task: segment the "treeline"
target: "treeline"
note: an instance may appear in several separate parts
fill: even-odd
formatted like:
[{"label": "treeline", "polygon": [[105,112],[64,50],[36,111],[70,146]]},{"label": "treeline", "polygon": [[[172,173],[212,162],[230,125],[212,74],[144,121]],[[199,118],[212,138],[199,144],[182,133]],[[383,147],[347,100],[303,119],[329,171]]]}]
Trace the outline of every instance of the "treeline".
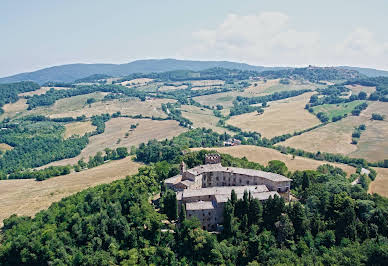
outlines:
[{"label": "treeline", "polygon": [[139,78],[149,78],[154,79],[165,82],[174,81],[199,80],[223,80],[227,81],[240,80],[246,80],[259,74],[255,71],[239,70],[235,70],[217,67],[200,71],[184,70],[179,70],[157,73],[152,73],[146,74],[138,73],[132,74],[121,79],[118,82],[128,81]]},{"label": "treeline", "polygon": [[40,86],[34,82],[24,81],[24,82],[2,84],[0,84],[0,114],[4,113],[4,110],[1,108],[6,104],[16,102],[19,98],[18,94],[26,92],[38,90]]},{"label": "treeline", "polygon": [[193,122],[188,119],[183,117],[182,114],[181,110],[177,109],[181,106],[180,105],[179,103],[166,103],[168,104],[163,104],[161,105],[163,112],[165,112],[167,115],[169,119],[178,121],[180,126],[186,127],[190,128],[192,126]]},{"label": "treeline", "polygon": [[52,118],[41,115],[28,115],[18,119],[20,120],[29,121],[40,122],[44,121],[59,122],[65,122],[63,123],[72,122],[81,122],[86,121],[86,117],[85,115],[79,116],[75,118],[71,117],[68,117]]},{"label": "treeline", "polygon": [[57,100],[71,97],[75,96],[88,94],[96,92],[107,92],[117,94],[122,94],[129,97],[137,97],[144,101],[145,99],[145,93],[132,88],[125,87],[120,85],[91,85],[87,86],[78,86],[74,88],[63,90],[56,90],[52,88],[44,94],[39,95],[35,95],[27,99],[28,111],[39,106],[48,106],[54,104]]},{"label": "treeline", "polygon": [[149,141],[147,144],[143,143],[139,145],[139,147],[136,151],[136,160],[146,163],[158,162],[163,160],[169,162],[176,163],[180,162],[182,154],[182,150],[195,147],[210,147],[223,146],[223,142],[229,139],[231,136],[227,134],[219,134],[214,132],[210,129],[203,129],[196,129],[183,133],[176,137],[170,140],[159,141],[153,140]]},{"label": "treeline", "polygon": [[71,170],[71,166],[51,166],[49,167],[44,169],[38,170],[34,170],[32,171],[30,170],[22,172],[17,172],[11,173],[8,177],[8,179],[35,179],[38,181],[42,181],[52,177],[65,175],[69,174]]},{"label": "treeline", "polygon": [[163,92],[158,92],[158,97],[170,98],[178,100],[179,103],[184,104],[189,104],[191,99],[192,98],[205,95],[209,95],[214,94],[231,91],[231,89],[224,87],[218,87],[220,88],[215,88],[199,90],[191,90],[190,88]]},{"label": "treeline", "polygon": [[[105,122],[109,121],[111,118],[110,114],[106,113],[107,114],[96,115],[92,116],[91,119],[92,125],[96,126],[96,129],[94,133],[91,134],[94,135],[95,135],[103,133],[105,130]],[[119,113],[115,113],[118,114],[113,116],[114,117],[118,117],[119,115]]]},{"label": "treeline", "polygon": [[236,101],[240,104],[247,105],[251,105],[261,103],[267,103],[267,102],[280,100],[297,96],[301,95],[307,92],[311,92],[311,90],[309,89],[305,89],[301,90],[296,90],[286,91],[276,92],[272,94],[263,96],[249,97],[236,96]]},{"label": "treeline", "polygon": [[88,76],[84,78],[79,79],[74,81],[74,83],[88,83],[97,82],[104,79],[110,78],[113,77],[105,74],[94,74],[89,76]]},{"label": "treeline", "polygon": [[51,166],[43,169],[37,170],[18,171],[10,174],[8,176],[4,174],[0,175],[0,179],[35,179],[38,181],[42,181],[48,179],[52,177],[60,176],[69,174],[73,168],[77,172],[87,169],[93,168],[103,164],[108,161],[113,160],[119,160],[124,158],[129,155],[128,151],[126,147],[119,147],[115,149],[106,148],[104,151],[105,155],[101,152],[97,152],[95,156],[90,156],[88,162],[85,162],[84,159],[79,160],[76,165],[56,166]]}]

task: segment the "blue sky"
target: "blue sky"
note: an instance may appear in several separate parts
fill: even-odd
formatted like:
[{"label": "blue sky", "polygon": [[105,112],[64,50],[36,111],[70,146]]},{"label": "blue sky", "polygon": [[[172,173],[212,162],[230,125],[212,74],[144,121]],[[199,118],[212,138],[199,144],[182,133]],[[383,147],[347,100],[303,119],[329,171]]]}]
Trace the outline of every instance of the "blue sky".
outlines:
[{"label": "blue sky", "polygon": [[56,65],[72,63],[124,63],[138,59],[153,58],[171,58],[203,60],[227,60],[267,66],[278,65],[286,66],[323,65],[350,65],[388,69],[388,37],[386,25],[388,25],[388,2],[384,0],[363,1],[359,0],[325,1],[286,0],[256,1],[246,0],[240,1],[218,0],[205,1],[153,0],[144,1],[104,0],[61,1],[57,0],[1,0],[0,5],[0,77]]}]

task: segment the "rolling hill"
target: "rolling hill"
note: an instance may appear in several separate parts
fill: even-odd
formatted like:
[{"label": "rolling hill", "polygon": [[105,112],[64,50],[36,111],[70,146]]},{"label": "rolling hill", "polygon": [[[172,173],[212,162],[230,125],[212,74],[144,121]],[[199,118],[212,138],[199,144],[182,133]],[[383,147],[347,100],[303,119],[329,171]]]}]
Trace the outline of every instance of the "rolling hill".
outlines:
[{"label": "rolling hill", "polygon": [[[140,73],[161,72],[179,70],[189,70],[198,71],[216,67],[226,68],[227,69],[252,70],[257,72],[283,70],[290,69],[290,67],[272,67],[256,66],[243,63],[239,63],[226,61],[195,61],[187,60],[165,59],[148,59],[146,60],[139,60],[124,64],[72,64],[56,66],[42,69],[32,72],[22,73],[7,77],[0,78],[0,83],[7,83],[23,81],[33,81],[42,84],[49,81],[60,82],[71,82],[97,74],[113,76],[123,76],[135,73]],[[341,68],[348,70],[354,70],[369,77],[380,76],[388,76],[388,71],[365,68],[342,66]]]}]

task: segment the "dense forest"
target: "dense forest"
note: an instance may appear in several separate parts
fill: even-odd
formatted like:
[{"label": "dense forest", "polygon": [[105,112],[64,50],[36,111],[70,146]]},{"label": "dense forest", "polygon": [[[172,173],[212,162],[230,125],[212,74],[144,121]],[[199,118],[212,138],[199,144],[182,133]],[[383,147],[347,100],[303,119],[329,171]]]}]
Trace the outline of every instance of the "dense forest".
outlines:
[{"label": "dense forest", "polygon": [[310,67],[303,68],[292,68],[283,70],[271,71],[264,71],[259,74],[259,76],[270,79],[283,78],[294,78],[298,79],[302,78],[311,82],[319,83],[319,82],[327,80],[348,80],[364,78],[365,76],[354,70],[350,70],[342,68],[330,67]]},{"label": "dense forest", "polygon": [[186,70],[177,70],[158,73],[147,73],[149,74],[136,73],[129,75],[117,81],[120,82],[132,80],[138,78],[148,78],[155,79],[159,81],[174,81],[197,80],[223,80],[227,81],[240,80],[246,80],[253,76],[257,76],[259,72],[248,70],[227,69],[220,67],[216,67],[198,71]]},{"label": "dense forest", "polygon": [[[35,218],[12,216],[4,221],[3,234],[0,247],[0,264],[5,265],[163,265],[202,265],[206,264],[269,265],[334,265],[385,265],[388,260],[388,201],[378,195],[370,195],[359,185],[352,186],[341,169],[324,165],[315,170],[290,172],[281,162],[272,163],[272,171],[279,171],[292,178],[292,193],[301,200],[287,205],[282,198],[273,198],[263,202],[252,199],[247,192],[242,199],[237,200],[233,193],[224,210],[225,219],[224,230],[218,235],[202,230],[198,220],[188,219],[180,213],[178,226],[165,222],[167,215],[156,211],[158,207],[157,203],[151,204],[149,198],[160,191],[160,181],[178,172],[178,165],[159,160],[150,165],[140,168],[139,173],[123,180],[89,189],[55,203],[47,210],[37,214]],[[230,156],[221,162],[225,165],[234,165],[259,169],[263,169],[263,166]],[[182,157],[190,167],[203,163],[205,151],[187,154]]]}]

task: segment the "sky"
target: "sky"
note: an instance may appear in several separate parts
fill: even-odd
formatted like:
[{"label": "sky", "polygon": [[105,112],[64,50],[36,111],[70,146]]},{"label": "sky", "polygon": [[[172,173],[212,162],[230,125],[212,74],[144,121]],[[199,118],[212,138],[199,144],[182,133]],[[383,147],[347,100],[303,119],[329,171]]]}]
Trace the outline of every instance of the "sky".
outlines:
[{"label": "sky", "polygon": [[388,70],[388,15],[388,0],[326,0],[322,1],[300,0],[273,0],[269,1],[249,0],[232,1],[228,0],[197,0],[193,1],[179,0],[147,0],[143,1],[121,0],[63,0],[0,0],[0,77],[24,72],[28,72],[51,66],[75,63],[127,63],[138,59],[161,58],[171,58],[197,60],[225,60],[267,66],[304,66],[309,65],[326,66],[347,65]]}]

